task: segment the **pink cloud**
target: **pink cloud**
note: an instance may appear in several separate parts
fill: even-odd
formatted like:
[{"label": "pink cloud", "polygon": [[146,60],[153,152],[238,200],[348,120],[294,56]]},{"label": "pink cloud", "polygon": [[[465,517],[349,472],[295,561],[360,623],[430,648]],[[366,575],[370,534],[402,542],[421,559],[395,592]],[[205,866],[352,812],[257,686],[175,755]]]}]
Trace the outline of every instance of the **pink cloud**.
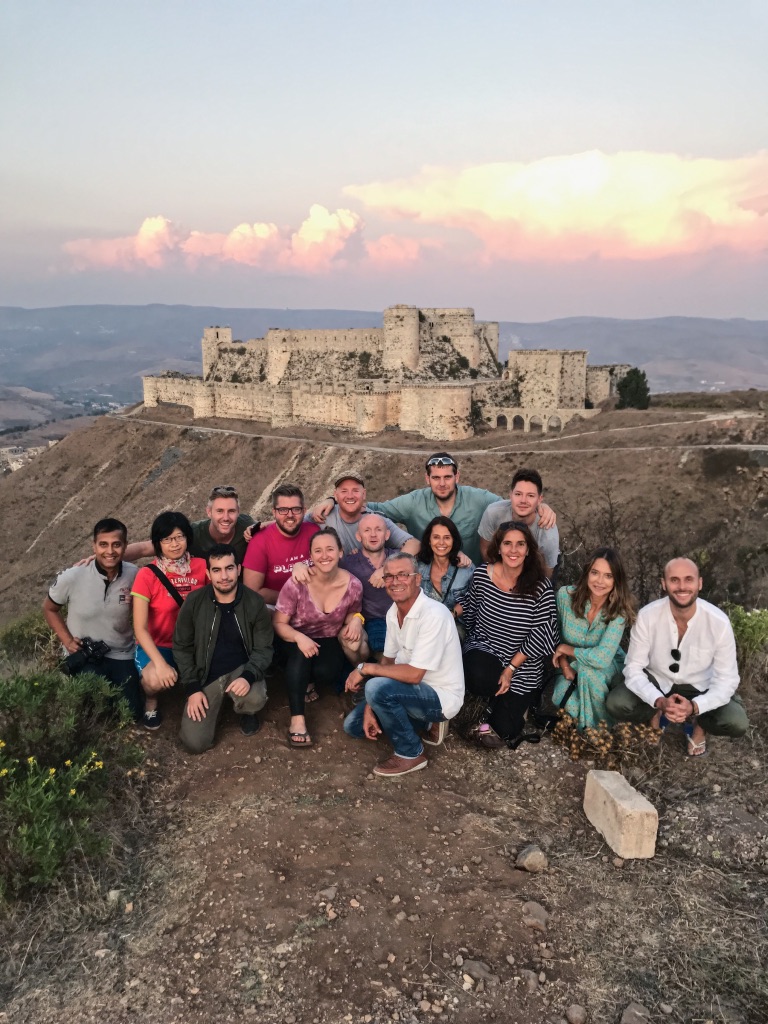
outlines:
[{"label": "pink cloud", "polygon": [[733,160],[690,159],[672,154],[628,152],[611,155],[595,152],[553,157],[527,163],[494,163],[460,169],[428,167],[412,178],[347,187],[344,191],[387,218],[453,228],[473,235],[481,244],[485,259],[569,260],[588,257],[648,259],[707,251],[720,247],[756,254],[768,245],[768,215],[764,190],[768,179],[768,152]]},{"label": "pink cloud", "polygon": [[349,240],[362,230],[363,222],[359,215],[348,209],[331,211],[316,203],[297,229],[281,229],[273,223],[242,223],[227,233],[217,232],[185,231],[163,217],[146,218],[136,235],[107,239],[78,239],[64,244],[64,249],[72,258],[77,270],[90,267],[132,269],[143,267],[158,269],[176,260],[183,260],[192,267],[203,261],[243,264],[267,270],[293,271],[314,274],[326,272],[340,259]]}]

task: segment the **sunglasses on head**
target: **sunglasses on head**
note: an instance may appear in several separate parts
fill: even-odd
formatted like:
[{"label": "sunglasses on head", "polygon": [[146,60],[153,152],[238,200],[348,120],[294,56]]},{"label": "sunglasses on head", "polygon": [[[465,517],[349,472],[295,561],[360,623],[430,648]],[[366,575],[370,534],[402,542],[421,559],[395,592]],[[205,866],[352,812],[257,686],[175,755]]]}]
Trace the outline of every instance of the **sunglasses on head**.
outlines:
[{"label": "sunglasses on head", "polygon": [[436,456],[428,460],[426,464],[428,468],[434,466],[441,466],[439,467],[450,466],[456,468],[457,464],[452,458],[444,456]]},{"label": "sunglasses on head", "polygon": [[227,485],[221,485],[213,488],[211,492],[211,497],[237,497],[237,490],[235,487]]}]

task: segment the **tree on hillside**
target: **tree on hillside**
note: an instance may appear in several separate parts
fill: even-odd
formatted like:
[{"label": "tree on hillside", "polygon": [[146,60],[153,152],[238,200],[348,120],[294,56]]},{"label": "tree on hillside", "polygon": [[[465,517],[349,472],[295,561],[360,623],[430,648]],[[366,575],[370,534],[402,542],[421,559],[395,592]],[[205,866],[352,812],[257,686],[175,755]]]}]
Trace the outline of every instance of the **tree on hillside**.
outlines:
[{"label": "tree on hillside", "polygon": [[650,391],[647,379],[646,373],[635,366],[620,380],[617,386],[618,401],[617,408],[625,408],[648,409],[650,402]]}]

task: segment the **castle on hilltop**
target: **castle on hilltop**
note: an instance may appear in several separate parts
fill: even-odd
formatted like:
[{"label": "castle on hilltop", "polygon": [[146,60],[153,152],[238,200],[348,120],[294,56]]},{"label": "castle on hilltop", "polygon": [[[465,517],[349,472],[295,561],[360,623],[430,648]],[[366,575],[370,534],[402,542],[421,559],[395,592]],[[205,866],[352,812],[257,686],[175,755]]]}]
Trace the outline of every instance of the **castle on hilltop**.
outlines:
[{"label": "castle on hilltop", "polygon": [[172,372],[143,378],[145,407],[168,403],[190,406],[195,418],[219,417],[261,421],[275,427],[306,426],[333,428],[360,434],[373,434],[392,427],[438,440],[458,440],[471,436],[481,423],[514,431],[559,431],[571,418],[595,415],[598,404],[612,395],[629,365],[586,366],[587,350],[513,350],[505,365],[498,362],[499,323],[475,321],[473,309],[423,309],[399,304],[383,311],[383,328],[336,330],[305,330],[269,329],[264,338],[233,342],[230,327],[206,327],[202,341],[202,378]]}]

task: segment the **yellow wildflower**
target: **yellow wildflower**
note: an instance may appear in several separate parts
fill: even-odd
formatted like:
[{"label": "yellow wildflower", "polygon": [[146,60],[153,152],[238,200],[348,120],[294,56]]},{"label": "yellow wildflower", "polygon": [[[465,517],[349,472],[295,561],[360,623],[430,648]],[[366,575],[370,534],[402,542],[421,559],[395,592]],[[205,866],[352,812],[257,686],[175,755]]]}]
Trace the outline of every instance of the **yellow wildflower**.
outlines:
[{"label": "yellow wildflower", "polygon": [[91,753],[91,757],[93,758],[97,758],[98,756],[97,752],[93,751]]},{"label": "yellow wildflower", "polygon": [[72,796],[76,795],[76,789],[72,788],[71,788],[69,792],[69,795]]},{"label": "yellow wildflower", "polygon": [[72,761],[68,759],[68,760],[65,761],[65,765],[66,767],[70,767],[72,765]]},{"label": "yellow wildflower", "polygon": [[55,767],[51,767],[50,769],[49,767],[49,774],[50,776],[54,776],[56,772],[56,768]]},{"label": "yellow wildflower", "polygon": [[5,741],[1,740],[0,741],[0,749],[4,748],[6,745]]},{"label": "yellow wildflower", "polygon": [[103,768],[103,761],[96,761],[95,764],[95,768],[99,769]]},{"label": "yellow wildflower", "polygon": [[6,768],[4,768],[0,770],[0,777],[3,777],[8,774],[9,770]]},{"label": "yellow wildflower", "polygon": [[27,762],[31,765],[35,763],[35,759],[34,756],[31,756],[27,758]]}]

